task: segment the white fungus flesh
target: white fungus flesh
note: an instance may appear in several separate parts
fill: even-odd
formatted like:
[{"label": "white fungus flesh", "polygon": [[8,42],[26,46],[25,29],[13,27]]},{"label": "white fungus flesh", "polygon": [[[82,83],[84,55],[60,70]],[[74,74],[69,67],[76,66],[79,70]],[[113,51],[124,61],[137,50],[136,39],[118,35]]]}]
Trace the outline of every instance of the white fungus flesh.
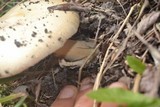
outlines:
[{"label": "white fungus flesh", "polygon": [[23,3],[17,5],[8,12],[3,16],[0,19],[0,78],[10,77],[19,73],[34,65],[47,56],[63,46],[63,45],[67,40],[69,38],[74,34],[76,33],[79,25],[79,17],[77,13],[76,12],[68,11],[62,11],[54,10],[54,12],[50,13],[47,8],[48,7],[55,5],[65,3],[60,0],[54,0],[50,1],[46,0],[33,0],[31,1],[27,1]]}]

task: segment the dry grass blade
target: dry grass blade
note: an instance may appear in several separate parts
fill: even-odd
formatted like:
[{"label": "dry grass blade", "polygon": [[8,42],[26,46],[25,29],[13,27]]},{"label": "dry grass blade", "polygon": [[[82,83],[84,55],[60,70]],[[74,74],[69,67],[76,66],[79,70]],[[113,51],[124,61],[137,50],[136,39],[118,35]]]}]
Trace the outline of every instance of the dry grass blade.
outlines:
[{"label": "dry grass blade", "polygon": [[81,77],[83,70],[83,69],[85,66],[87,64],[91,61],[97,52],[102,43],[101,41],[95,48],[90,55],[86,58],[84,63],[83,64],[79,69],[78,82],[79,83],[80,83]]},{"label": "dry grass blade", "polygon": [[142,16],[145,9],[145,8],[149,6],[149,1],[147,0],[145,0],[141,8],[138,16],[135,22],[134,23],[132,28],[135,27],[135,26],[138,22],[141,17]]},{"label": "dry grass blade", "polygon": [[143,38],[137,31],[134,31],[134,33],[139,40],[148,47],[149,51],[151,54],[154,60],[156,65],[159,66],[160,64],[160,54],[158,50],[151,45],[144,39]]},{"label": "dry grass blade", "polygon": [[127,14],[123,6],[119,0],[116,1],[120,4],[120,5],[125,15],[126,17],[127,15]]},{"label": "dry grass blade", "polygon": [[95,43],[97,43],[98,39],[99,32],[100,30],[100,26],[102,22],[102,19],[106,18],[101,14],[100,14],[98,18],[99,20],[97,30],[95,38]]},{"label": "dry grass blade", "polygon": [[[105,56],[101,65],[99,73],[98,73],[95,81],[94,88],[92,89],[97,90],[100,84],[100,82],[104,73],[109,69],[116,59],[124,49],[121,49],[125,47],[123,46],[122,46],[115,55],[114,59],[109,62],[107,66],[108,67],[104,67],[106,66],[106,62],[108,62],[106,60],[108,56],[108,54],[106,50]],[[131,16],[132,13],[134,9],[137,5],[136,3],[134,6],[132,6],[128,15],[124,21],[120,28],[113,38],[113,41],[117,39],[119,35],[128,21],[130,16]],[[114,42],[112,42],[109,47],[112,47],[113,43]],[[110,48],[106,49],[109,50],[110,50]]]}]

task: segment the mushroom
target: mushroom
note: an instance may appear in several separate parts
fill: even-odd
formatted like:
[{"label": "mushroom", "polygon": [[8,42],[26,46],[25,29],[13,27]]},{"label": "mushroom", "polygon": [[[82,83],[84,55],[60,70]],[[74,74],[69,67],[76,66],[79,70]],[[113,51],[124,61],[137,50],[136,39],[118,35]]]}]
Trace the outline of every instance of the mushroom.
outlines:
[{"label": "mushroom", "polygon": [[[55,53],[54,51],[54,56],[55,56],[60,60],[58,60],[60,67],[69,67],[73,68],[75,67],[79,67],[83,66],[84,62],[85,64],[87,59],[88,62],[90,60],[95,58],[95,54],[98,54],[99,50],[96,50],[95,47],[96,43],[95,45],[95,40],[93,40],[91,39],[86,41],[82,40],[71,40],[69,39],[62,48],[58,49]],[[88,59],[89,57],[89,60]]]},{"label": "mushroom", "polygon": [[10,77],[19,73],[34,65],[43,59],[63,46],[66,41],[74,34],[76,33],[79,26],[79,16],[76,12],[70,11],[60,11],[56,10],[52,13],[51,13],[47,10],[47,6],[48,7],[59,4],[66,3],[62,0],[31,0],[19,4],[14,7],[8,12],[3,16],[0,19],[0,78]]},{"label": "mushroom", "polygon": [[84,59],[86,58],[94,51],[95,47],[95,41],[93,40],[84,41],[80,40],[67,40],[67,41],[63,47],[59,49],[55,52],[54,51],[54,56],[59,57],[57,58],[62,58],[71,62],[72,62]]}]

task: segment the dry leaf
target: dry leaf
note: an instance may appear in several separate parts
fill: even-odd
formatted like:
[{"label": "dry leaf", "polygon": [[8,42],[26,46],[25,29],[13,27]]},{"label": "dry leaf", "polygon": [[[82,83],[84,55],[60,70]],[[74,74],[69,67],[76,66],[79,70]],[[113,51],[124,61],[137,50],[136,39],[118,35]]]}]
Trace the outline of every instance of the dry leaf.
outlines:
[{"label": "dry leaf", "polygon": [[160,12],[155,12],[155,11],[151,13],[144,16],[141,21],[138,25],[137,28],[137,32],[141,34],[145,33],[147,29],[153,25],[158,19],[159,15],[160,17]]},{"label": "dry leaf", "polygon": [[160,72],[158,71],[156,67],[152,67],[151,66],[147,67],[147,68],[143,74],[142,79],[140,85],[140,91],[144,93],[149,96],[156,97],[158,96],[158,91],[160,84],[160,80],[159,75],[160,77]]}]

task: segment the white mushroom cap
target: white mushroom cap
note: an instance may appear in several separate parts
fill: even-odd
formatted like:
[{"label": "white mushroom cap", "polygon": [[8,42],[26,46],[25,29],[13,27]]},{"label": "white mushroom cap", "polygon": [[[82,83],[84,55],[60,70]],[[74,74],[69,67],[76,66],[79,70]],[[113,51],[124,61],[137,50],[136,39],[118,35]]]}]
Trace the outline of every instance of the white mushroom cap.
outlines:
[{"label": "white mushroom cap", "polygon": [[52,2],[45,1],[39,0],[34,0],[34,2],[32,1],[27,1],[23,3],[17,5],[13,8],[10,11],[0,18],[0,78],[9,77],[17,74],[23,71],[37,63],[44,58],[58,49],[62,47],[66,40],[76,33],[79,25],[79,16],[76,12],[66,11],[68,12],[55,10],[52,14],[47,9],[47,7],[55,5],[62,3],[61,0],[55,0],[57,1],[52,0]]}]

